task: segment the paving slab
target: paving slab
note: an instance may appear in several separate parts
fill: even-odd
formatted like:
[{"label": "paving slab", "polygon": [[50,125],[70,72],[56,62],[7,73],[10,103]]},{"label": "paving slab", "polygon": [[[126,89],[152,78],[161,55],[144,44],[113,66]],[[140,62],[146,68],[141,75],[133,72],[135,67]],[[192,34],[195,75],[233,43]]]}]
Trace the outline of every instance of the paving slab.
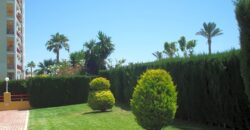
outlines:
[{"label": "paving slab", "polygon": [[0,130],[27,130],[28,120],[29,115],[29,111],[27,110],[11,110],[7,111],[0,111]]}]

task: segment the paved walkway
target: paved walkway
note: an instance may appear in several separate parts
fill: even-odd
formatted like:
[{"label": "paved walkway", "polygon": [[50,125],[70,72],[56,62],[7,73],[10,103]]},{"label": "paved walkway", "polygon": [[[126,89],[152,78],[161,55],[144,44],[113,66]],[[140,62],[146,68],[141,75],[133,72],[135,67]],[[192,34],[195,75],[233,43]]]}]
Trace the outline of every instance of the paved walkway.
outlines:
[{"label": "paved walkway", "polygon": [[0,130],[27,130],[28,119],[29,115],[29,111],[27,110],[12,110],[8,111],[0,111]]}]

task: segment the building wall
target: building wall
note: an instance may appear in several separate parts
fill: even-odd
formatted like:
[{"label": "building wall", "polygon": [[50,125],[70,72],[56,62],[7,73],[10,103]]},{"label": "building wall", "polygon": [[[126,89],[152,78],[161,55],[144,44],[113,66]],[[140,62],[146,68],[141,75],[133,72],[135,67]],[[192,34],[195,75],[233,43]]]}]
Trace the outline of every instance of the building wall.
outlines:
[{"label": "building wall", "polygon": [[1,0],[0,3],[0,80],[3,80],[6,76],[10,77],[10,79],[22,79],[25,77],[24,74],[24,16],[23,0]]}]

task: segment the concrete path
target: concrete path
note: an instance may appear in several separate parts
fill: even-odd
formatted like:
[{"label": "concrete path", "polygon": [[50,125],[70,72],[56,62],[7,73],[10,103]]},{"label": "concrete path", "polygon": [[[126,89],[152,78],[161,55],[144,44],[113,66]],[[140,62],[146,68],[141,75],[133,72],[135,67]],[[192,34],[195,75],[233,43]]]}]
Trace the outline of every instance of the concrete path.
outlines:
[{"label": "concrete path", "polygon": [[12,110],[8,111],[0,111],[0,130],[27,130],[28,120],[29,115],[29,111],[27,110]]}]

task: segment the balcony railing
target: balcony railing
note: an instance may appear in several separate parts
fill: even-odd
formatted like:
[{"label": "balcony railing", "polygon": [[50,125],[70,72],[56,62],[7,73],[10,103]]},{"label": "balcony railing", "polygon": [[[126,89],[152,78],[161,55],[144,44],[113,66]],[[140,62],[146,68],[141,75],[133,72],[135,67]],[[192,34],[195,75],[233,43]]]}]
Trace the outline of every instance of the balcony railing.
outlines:
[{"label": "balcony railing", "polygon": [[22,15],[19,11],[16,15],[17,18],[20,23],[22,23]]}]

